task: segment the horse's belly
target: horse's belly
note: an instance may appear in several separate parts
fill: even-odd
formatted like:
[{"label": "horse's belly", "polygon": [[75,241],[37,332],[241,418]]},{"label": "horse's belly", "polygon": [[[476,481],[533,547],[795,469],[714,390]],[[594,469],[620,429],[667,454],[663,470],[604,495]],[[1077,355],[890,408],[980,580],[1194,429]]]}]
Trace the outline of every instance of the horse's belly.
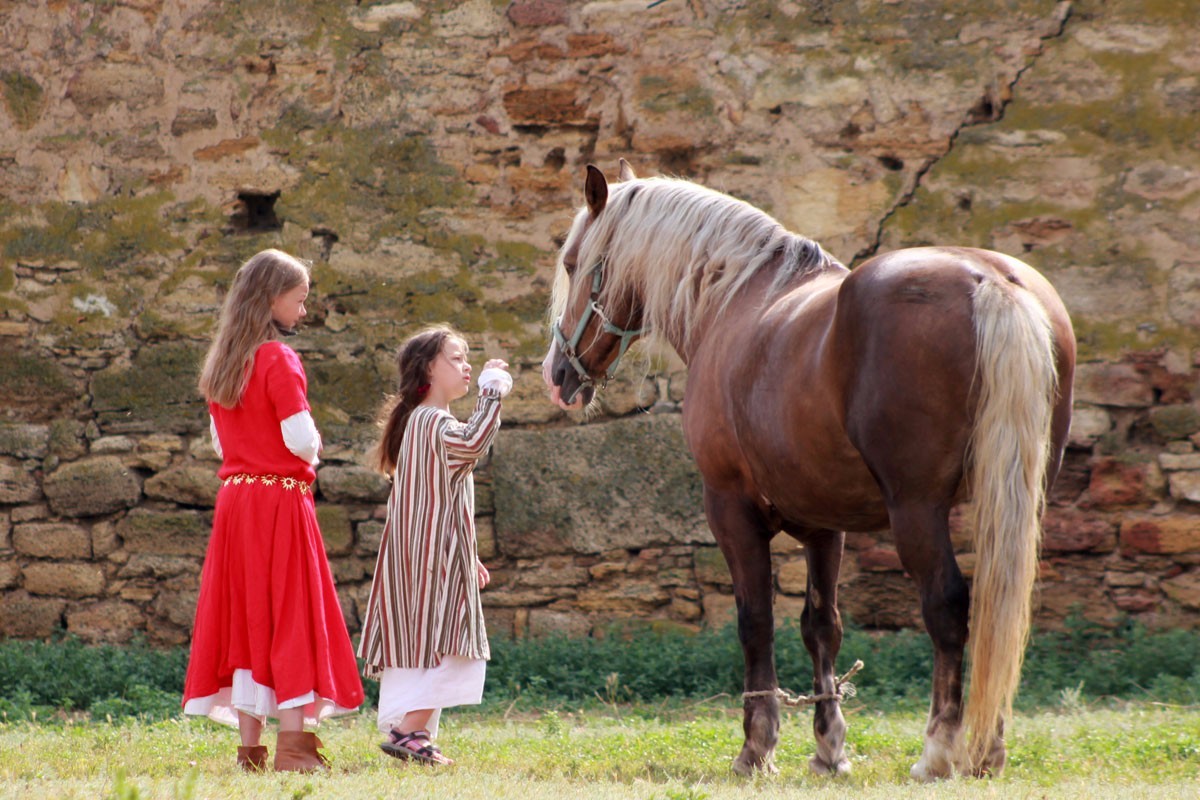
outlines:
[{"label": "horse's belly", "polygon": [[818,475],[814,468],[772,471],[757,480],[763,496],[779,513],[787,527],[826,528],[836,530],[863,531],[879,530],[888,526],[888,512],[879,488],[864,466],[861,474],[851,469],[831,469],[827,463]]}]

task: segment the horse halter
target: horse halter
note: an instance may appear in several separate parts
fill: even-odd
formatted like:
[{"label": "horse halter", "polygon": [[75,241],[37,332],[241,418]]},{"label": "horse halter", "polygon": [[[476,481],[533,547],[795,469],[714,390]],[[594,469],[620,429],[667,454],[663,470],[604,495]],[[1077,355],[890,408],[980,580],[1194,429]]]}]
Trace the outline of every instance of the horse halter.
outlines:
[{"label": "horse halter", "polygon": [[553,337],[557,345],[575,371],[580,383],[580,389],[595,382],[579,359],[576,349],[594,313],[602,323],[602,332],[620,337],[620,344],[617,356],[606,371],[601,387],[603,388],[613,376],[620,361],[635,337],[642,334],[646,328],[626,329],[617,326],[612,323],[598,301],[602,280],[602,269],[604,264],[603,260],[594,268],[590,300],[571,337],[567,339],[561,328],[561,317],[553,323]]}]

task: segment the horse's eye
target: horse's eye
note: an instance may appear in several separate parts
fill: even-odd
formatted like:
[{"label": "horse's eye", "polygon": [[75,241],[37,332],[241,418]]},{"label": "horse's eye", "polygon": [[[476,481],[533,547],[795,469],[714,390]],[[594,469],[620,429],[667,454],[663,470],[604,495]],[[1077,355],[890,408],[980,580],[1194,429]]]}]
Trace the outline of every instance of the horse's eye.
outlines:
[{"label": "horse's eye", "polygon": [[576,269],[577,264],[573,261],[565,260],[564,258],[563,265],[565,270],[568,276],[572,276]]}]

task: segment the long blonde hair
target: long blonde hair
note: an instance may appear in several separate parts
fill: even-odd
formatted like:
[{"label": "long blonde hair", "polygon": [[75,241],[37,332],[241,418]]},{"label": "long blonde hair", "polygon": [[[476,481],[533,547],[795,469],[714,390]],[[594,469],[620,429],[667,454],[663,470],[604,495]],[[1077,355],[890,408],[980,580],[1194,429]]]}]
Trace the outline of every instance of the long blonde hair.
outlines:
[{"label": "long blonde hair", "polygon": [[396,359],[398,374],[396,394],[387,398],[379,411],[378,419],[381,429],[381,436],[371,456],[372,465],[384,474],[391,475],[395,470],[408,419],[412,412],[422,401],[430,390],[429,377],[434,360],[440,355],[448,340],[458,340],[466,350],[466,340],[459,332],[445,325],[426,327],[407,339],[398,351]]},{"label": "long blonde hair", "polygon": [[267,249],[258,253],[239,268],[223,304],[212,343],[206,355],[198,385],[206,399],[227,408],[233,408],[239,403],[252,371],[255,352],[260,345],[279,336],[272,316],[271,305],[275,299],[299,286],[310,284],[310,269],[307,264],[279,250]]}]

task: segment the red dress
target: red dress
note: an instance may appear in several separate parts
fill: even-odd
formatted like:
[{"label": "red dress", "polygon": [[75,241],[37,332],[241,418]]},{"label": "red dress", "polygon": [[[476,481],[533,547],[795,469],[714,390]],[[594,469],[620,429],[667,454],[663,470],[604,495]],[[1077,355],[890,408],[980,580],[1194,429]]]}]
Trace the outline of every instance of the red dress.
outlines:
[{"label": "red dress", "polygon": [[[316,476],[313,466],[290,452],[284,443],[279,422],[308,408],[305,376],[298,355],[283,343],[271,340],[257,349],[251,378],[238,406],[232,410],[210,404],[223,456],[213,527],[203,569],[183,698],[185,714],[204,714],[223,722],[236,723],[235,708],[262,716],[274,716],[278,707],[303,707],[309,725],[329,715],[354,711],[365,697],[317,522],[311,485]],[[253,687],[260,700],[248,704],[239,688]]]}]

